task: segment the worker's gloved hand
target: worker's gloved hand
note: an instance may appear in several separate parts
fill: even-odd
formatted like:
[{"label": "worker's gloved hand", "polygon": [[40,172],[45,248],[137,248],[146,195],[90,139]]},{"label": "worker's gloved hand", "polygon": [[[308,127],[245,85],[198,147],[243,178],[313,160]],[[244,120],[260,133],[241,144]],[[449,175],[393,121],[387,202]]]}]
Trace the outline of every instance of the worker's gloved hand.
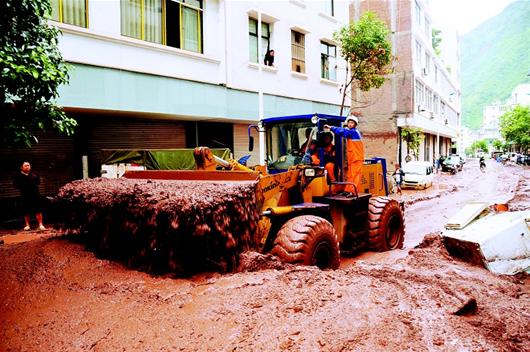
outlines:
[{"label": "worker's gloved hand", "polygon": [[305,164],[310,165],[312,161],[310,153],[305,153],[302,159],[302,163]]}]

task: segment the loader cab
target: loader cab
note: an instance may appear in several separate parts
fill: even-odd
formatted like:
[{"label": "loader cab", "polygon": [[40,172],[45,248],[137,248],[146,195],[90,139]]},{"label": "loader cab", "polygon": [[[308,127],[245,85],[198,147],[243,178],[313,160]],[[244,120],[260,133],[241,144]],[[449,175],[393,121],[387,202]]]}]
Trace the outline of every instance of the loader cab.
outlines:
[{"label": "loader cab", "polygon": [[[266,135],[266,160],[269,173],[276,173],[283,172],[293,166],[300,165],[307,165],[307,160],[303,160],[306,153],[313,154],[322,155],[322,133],[324,124],[339,126],[344,122],[345,118],[340,116],[327,115],[321,114],[312,114],[310,115],[301,115],[269,118],[262,120],[263,127]],[[332,142],[336,151],[336,158],[335,162],[338,168],[342,167],[342,146],[342,142],[340,138],[333,138]],[[324,166],[324,158],[320,156],[320,167]]]}]

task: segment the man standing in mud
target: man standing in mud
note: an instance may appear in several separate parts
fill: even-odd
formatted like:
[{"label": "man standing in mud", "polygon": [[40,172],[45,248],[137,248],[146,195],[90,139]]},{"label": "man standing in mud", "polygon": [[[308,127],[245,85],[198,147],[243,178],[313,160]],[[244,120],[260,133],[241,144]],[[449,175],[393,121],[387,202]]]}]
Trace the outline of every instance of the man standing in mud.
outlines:
[{"label": "man standing in mud", "polygon": [[21,195],[22,210],[23,210],[25,224],[24,231],[30,231],[30,217],[31,213],[35,213],[38,224],[38,229],[41,231],[46,230],[43,224],[42,207],[42,200],[39,191],[40,178],[39,175],[31,171],[31,166],[29,162],[23,162],[19,171],[16,175],[13,183],[14,187],[20,191]]}]

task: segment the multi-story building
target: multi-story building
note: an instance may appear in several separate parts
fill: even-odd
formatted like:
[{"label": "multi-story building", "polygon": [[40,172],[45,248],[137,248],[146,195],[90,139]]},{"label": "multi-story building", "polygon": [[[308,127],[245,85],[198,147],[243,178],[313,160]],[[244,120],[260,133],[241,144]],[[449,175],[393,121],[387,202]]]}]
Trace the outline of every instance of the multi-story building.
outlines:
[{"label": "multi-story building", "polygon": [[[102,149],[134,148],[154,149],[194,147],[198,145],[230,148],[236,158],[249,153],[247,132],[249,124],[257,123],[260,113],[259,95],[263,96],[263,113],[264,117],[316,113],[338,114],[341,101],[340,87],[345,80],[345,63],[341,59],[332,33],[349,21],[347,0],[304,1],[300,0],[270,1],[180,0],[51,0],[54,9],[51,22],[61,30],[59,46],[65,60],[71,64],[70,83],[60,89],[59,105],[79,122],[78,133],[72,138],[43,135],[32,150],[14,151],[2,154],[10,173],[16,172],[20,160],[30,160],[43,177],[43,192],[53,193],[61,184],[82,176],[84,155],[90,176],[99,176]],[[17,195],[10,182],[10,174],[0,175],[6,187],[2,187],[0,198]],[[274,49],[274,62],[264,66],[264,55]],[[249,163],[258,164],[259,150],[255,150]]]},{"label": "multi-story building", "polygon": [[[457,143],[460,125],[460,93],[458,75],[458,67],[450,67],[445,63],[450,60],[443,60],[437,56],[432,46],[432,16],[426,0],[354,0],[350,9],[352,19],[356,20],[365,11],[375,12],[387,25],[391,32],[391,41],[395,60],[392,74],[388,75],[388,81],[379,89],[374,89],[366,93],[359,92],[353,93],[352,109],[360,110],[363,115],[359,124],[366,146],[367,154],[371,156],[383,156],[392,163],[405,161],[411,153],[401,135],[402,128],[419,128],[424,136],[416,157],[420,160],[432,161],[435,156],[450,154],[453,141]],[[458,49],[444,54],[455,56],[452,62],[459,63]],[[453,40],[457,39],[455,32]]]},{"label": "multi-story building", "polygon": [[499,121],[500,117],[507,111],[508,107],[500,102],[497,102],[493,104],[485,107],[483,111],[483,120],[482,127],[478,133],[479,139],[487,139],[491,141],[497,139],[501,139],[501,135],[499,127]]},{"label": "multi-story building", "polygon": [[483,111],[483,120],[481,128],[478,132],[478,139],[487,139],[491,141],[495,139],[502,139],[499,127],[500,123],[500,117],[513,108],[518,105],[526,106],[530,106],[530,84],[520,84],[515,87],[511,94],[510,98],[507,99],[506,103],[496,102],[491,105],[486,106]]},{"label": "multi-story building", "polygon": [[524,84],[520,84],[514,88],[510,97],[506,104],[509,108],[513,108],[517,105],[528,106],[530,106],[530,84],[526,83]]}]

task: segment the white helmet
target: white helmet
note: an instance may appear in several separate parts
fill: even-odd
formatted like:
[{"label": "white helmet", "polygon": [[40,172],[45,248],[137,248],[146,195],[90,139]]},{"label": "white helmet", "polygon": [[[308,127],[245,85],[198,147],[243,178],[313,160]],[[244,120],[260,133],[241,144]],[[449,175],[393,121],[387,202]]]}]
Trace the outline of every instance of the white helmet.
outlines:
[{"label": "white helmet", "polygon": [[346,120],[347,123],[350,120],[354,121],[356,124],[357,126],[358,124],[358,117],[354,115],[350,115]]}]

